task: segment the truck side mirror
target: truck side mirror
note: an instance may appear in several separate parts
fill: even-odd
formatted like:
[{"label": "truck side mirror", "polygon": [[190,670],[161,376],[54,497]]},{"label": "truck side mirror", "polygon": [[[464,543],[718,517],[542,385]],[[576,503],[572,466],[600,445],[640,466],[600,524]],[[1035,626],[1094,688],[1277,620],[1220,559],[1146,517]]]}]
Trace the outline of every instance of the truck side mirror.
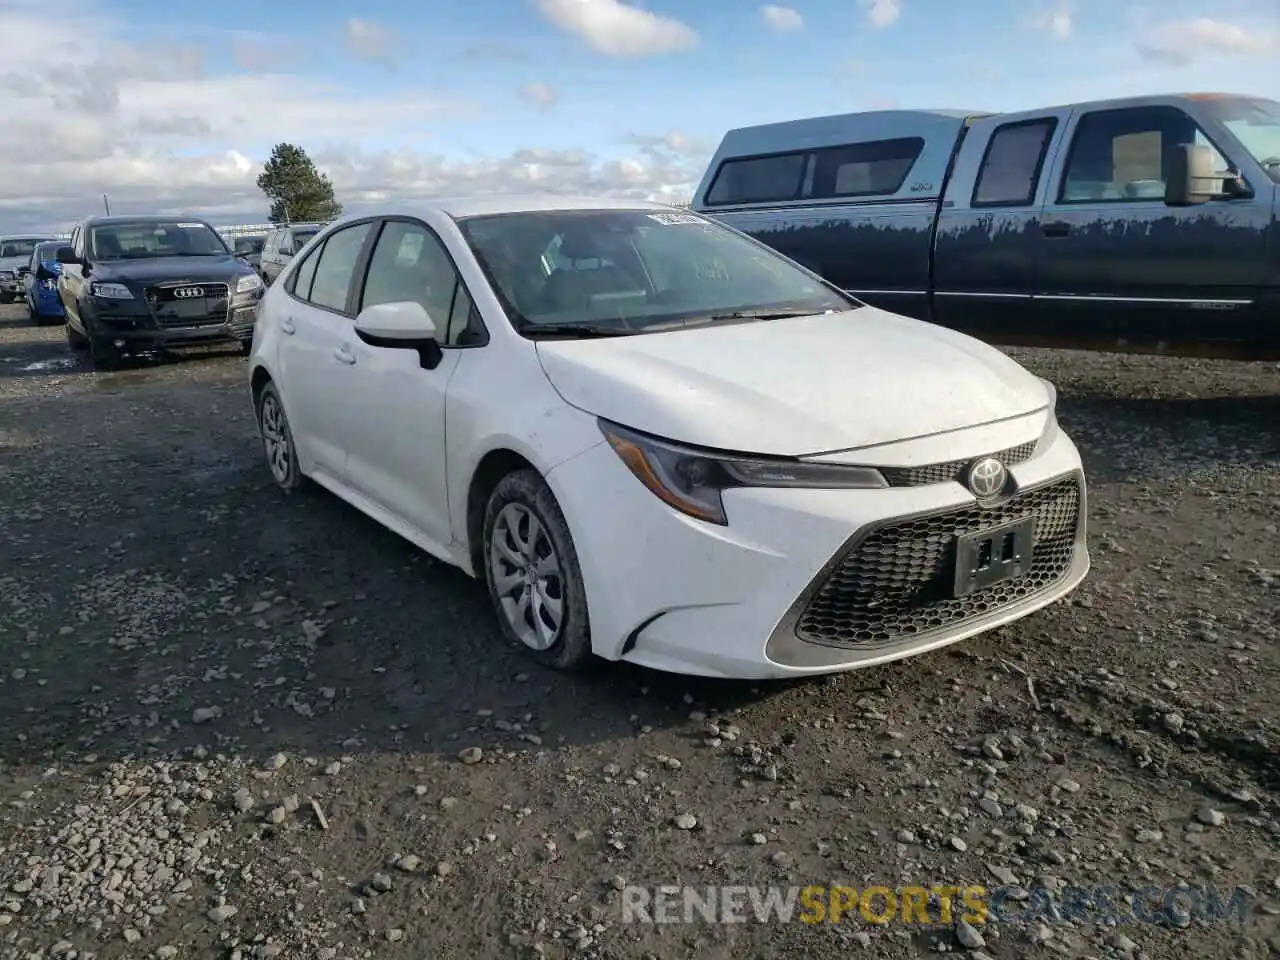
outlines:
[{"label": "truck side mirror", "polygon": [[1226,175],[1213,169],[1214,161],[1212,149],[1206,145],[1184,144],[1176,147],[1170,159],[1170,166],[1166,183],[1164,201],[1167,206],[1180,207],[1202,204],[1212,199],[1224,196]]}]

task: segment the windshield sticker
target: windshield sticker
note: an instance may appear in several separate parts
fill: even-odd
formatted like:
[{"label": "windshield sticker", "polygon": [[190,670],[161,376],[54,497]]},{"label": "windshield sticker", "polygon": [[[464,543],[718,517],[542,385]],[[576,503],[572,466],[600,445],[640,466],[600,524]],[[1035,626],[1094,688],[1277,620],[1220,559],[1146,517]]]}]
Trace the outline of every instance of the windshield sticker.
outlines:
[{"label": "windshield sticker", "polygon": [[688,214],[674,213],[659,213],[648,215],[649,219],[663,225],[690,224],[704,224],[707,222],[700,217]]}]

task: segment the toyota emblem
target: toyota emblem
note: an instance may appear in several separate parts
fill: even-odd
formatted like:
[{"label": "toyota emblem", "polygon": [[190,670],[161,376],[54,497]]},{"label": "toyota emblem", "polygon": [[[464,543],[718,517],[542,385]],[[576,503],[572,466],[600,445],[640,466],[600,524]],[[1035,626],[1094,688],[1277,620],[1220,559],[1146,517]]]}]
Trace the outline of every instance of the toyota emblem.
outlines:
[{"label": "toyota emblem", "polygon": [[967,478],[969,489],[980,499],[986,499],[997,495],[1005,488],[1008,477],[1007,467],[998,459],[991,456],[976,461],[969,467]]},{"label": "toyota emblem", "polygon": [[199,298],[204,296],[204,291],[202,287],[182,287],[174,289],[174,296],[178,299],[186,299]]}]

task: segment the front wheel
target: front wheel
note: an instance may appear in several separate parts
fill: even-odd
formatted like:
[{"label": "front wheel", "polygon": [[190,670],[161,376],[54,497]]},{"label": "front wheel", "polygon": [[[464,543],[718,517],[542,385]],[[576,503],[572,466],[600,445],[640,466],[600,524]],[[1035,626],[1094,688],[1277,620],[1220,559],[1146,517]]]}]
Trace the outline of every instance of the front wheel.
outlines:
[{"label": "front wheel", "polygon": [[88,342],[84,336],[72,326],[68,318],[65,324],[66,335],[68,343],[71,349],[77,351],[81,351],[87,348]]},{"label": "front wheel", "polygon": [[590,662],[592,653],[585,591],[576,550],[567,524],[550,488],[535,470],[521,470],[505,476],[495,487],[487,503],[484,526],[484,566],[490,597],[504,635],[522,644],[532,656],[545,665],[562,670],[578,670]]},{"label": "front wheel", "polygon": [[13,302],[15,298],[15,294],[11,291],[6,290],[4,291],[0,291],[0,304],[9,304]]},{"label": "front wheel", "polygon": [[101,371],[108,371],[116,369],[120,364],[122,357],[121,352],[111,343],[100,336],[96,336],[91,333],[88,340],[90,362],[93,369]]}]

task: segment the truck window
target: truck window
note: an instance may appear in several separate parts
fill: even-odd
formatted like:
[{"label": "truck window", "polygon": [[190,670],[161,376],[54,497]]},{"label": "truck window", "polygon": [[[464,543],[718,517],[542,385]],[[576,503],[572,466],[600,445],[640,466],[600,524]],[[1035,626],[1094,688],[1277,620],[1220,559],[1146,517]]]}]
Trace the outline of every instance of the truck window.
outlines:
[{"label": "truck window", "polygon": [[720,205],[761,202],[778,202],[798,199],[801,195],[801,187],[809,157],[808,151],[729,160],[722,163],[707,193],[705,202],[709,205]]},{"label": "truck window", "polygon": [[867,142],[815,151],[815,160],[812,197],[816,199],[894,194],[899,190],[923,148],[925,141],[920,137]]},{"label": "truck window", "polygon": [[1164,194],[1166,175],[1174,153],[1181,144],[1203,144],[1213,148],[1215,169],[1225,169],[1227,165],[1218,150],[1187,114],[1174,107],[1155,106],[1148,107],[1095,111],[1085,114],[1076,127],[1059,196],[1059,203],[1162,201]]},{"label": "truck window", "polygon": [[987,145],[971,200],[971,207],[1026,206],[1033,202],[1049,145],[1057,124],[1056,118],[1049,117],[1000,125],[995,130]]}]

